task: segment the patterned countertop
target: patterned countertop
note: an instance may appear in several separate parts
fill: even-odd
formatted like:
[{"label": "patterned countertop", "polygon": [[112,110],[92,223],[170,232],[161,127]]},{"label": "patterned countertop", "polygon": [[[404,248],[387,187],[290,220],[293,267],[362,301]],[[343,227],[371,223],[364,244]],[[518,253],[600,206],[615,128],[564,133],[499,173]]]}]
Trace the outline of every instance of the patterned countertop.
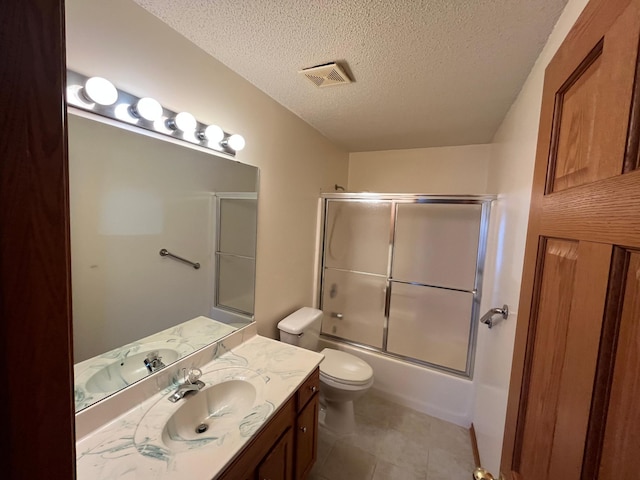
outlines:
[{"label": "patterned countertop", "polygon": [[[323,359],[321,354],[259,336],[253,337],[202,367],[204,390],[173,404],[166,398],[175,390],[175,386],[168,387],[76,443],[77,480],[190,479],[213,479],[224,469],[258,430],[298,388]],[[208,387],[229,380],[242,380],[254,386],[256,395],[246,400],[246,414],[221,430],[212,429],[199,436],[188,437],[164,427],[175,412],[200,395],[205,395]]]}]

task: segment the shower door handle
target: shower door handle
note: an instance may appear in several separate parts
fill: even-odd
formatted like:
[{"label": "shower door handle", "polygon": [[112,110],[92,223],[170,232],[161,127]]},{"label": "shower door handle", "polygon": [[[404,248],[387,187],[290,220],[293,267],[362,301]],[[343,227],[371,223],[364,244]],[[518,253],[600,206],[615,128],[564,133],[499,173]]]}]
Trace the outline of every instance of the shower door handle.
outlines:
[{"label": "shower door handle", "polygon": [[388,283],[384,290],[384,317],[388,318],[390,313],[391,290],[391,285],[392,285],[391,281],[388,281]]}]

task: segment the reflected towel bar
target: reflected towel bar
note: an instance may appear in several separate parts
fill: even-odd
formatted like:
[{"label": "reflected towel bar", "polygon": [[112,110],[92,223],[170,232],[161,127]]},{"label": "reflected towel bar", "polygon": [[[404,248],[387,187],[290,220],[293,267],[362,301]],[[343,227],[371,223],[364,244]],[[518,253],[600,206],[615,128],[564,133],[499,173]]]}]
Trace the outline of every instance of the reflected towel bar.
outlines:
[{"label": "reflected towel bar", "polygon": [[199,269],[200,267],[200,263],[192,262],[186,259],[171,253],[166,249],[161,249],[159,253],[160,256],[164,257],[166,256],[185,263],[190,265],[195,269]]},{"label": "reflected towel bar", "polygon": [[[487,325],[489,329],[501,321],[507,319],[509,312],[508,305],[504,304],[502,308],[493,308],[491,309],[481,317],[480,322]],[[501,318],[494,319],[494,315],[501,315]]]}]

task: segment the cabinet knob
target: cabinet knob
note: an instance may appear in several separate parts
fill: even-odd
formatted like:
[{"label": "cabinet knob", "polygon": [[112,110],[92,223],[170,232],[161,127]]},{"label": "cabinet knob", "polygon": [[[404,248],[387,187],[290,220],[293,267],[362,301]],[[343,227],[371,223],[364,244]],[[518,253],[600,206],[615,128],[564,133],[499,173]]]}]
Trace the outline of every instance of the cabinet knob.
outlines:
[{"label": "cabinet knob", "polygon": [[311,391],[311,392],[315,393],[317,391],[317,387],[314,385],[309,387]]},{"label": "cabinet knob", "polygon": [[304,433],[308,432],[307,431],[307,427],[303,427],[305,426],[301,427],[300,426],[300,430]]}]

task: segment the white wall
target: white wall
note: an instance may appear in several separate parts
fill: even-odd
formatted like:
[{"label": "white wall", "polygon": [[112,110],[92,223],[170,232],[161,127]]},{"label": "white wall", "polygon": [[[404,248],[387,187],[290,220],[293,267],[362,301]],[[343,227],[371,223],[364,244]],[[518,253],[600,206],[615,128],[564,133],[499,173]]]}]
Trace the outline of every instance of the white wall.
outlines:
[{"label": "white wall", "polygon": [[298,307],[312,304],[314,278],[317,201],[320,190],[333,191],[333,185],[347,183],[347,153],[332,144],[311,127],[236,74],[198,48],[130,0],[68,0],[66,4],[67,22],[67,63],[69,68],[84,74],[105,76],[120,88],[138,96],[151,95],[174,111],[188,110],[201,122],[218,124],[228,131],[240,133],[247,139],[247,147],[237,155],[237,160],[260,167],[260,193],[258,219],[256,318],[260,334],[275,337],[277,321]]},{"label": "white wall", "polygon": [[349,158],[349,173],[348,190],[354,192],[364,191],[389,193],[469,194],[492,193],[487,190],[488,174],[491,151],[491,145],[470,145],[462,146],[350,153]]},{"label": "white wall", "polygon": [[501,195],[492,212],[491,229],[485,279],[484,296],[481,309],[483,313],[491,307],[508,304],[512,312],[507,321],[489,330],[483,326],[478,332],[475,381],[476,387],[473,422],[475,427],[482,465],[496,475],[499,470],[509,382],[517,316],[530,199],[543,85],[544,71],[546,67],[586,4],[588,0],[569,0],[548,41],[536,62],[521,91],[494,137],[489,174],[488,190]]}]

